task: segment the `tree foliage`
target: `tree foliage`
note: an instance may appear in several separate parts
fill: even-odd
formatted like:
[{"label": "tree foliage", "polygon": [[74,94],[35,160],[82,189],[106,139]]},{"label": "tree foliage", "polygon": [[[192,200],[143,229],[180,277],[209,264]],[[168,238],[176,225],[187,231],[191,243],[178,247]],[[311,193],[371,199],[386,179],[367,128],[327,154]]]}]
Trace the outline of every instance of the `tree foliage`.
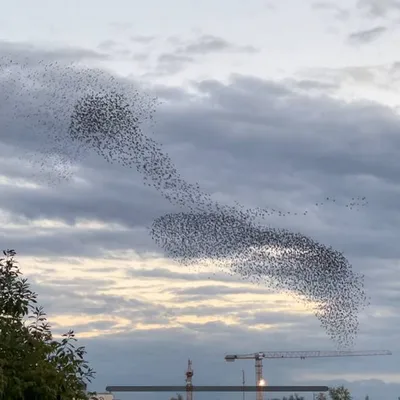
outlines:
[{"label": "tree foliage", "polygon": [[177,397],[173,397],[169,400],[183,400],[183,396],[181,394],[177,394]]},{"label": "tree foliage", "polygon": [[329,394],[332,400],[351,400],[352,398],[350,393],[348,389],[343,386],[340,386],[336,388],[330,388],[329,390]]},{"label": "tree foliage", "polygon": [[15,258],[16,253],[12,250],[3,251],[4,258],[0,258],[0,400],[79,400],[88,399],[84,389],[86,383],[91,381],[95,374],[85,359],[86,352],[84,346],[76,347],[77,340],[73,331],[66,332],[60,341],[54,339],[43,308],[37,305],[37,294],[31,290],[27,279],[23,277]]}]

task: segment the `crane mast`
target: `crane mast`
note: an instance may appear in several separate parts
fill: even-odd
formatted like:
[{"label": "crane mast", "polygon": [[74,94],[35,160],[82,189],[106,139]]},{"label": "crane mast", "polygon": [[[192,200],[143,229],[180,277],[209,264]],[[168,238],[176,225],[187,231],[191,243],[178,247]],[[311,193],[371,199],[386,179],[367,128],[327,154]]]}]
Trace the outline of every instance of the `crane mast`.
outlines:
[{"label": "crane mast", "polygon": [[[256,382],[256,386],[260,389],[263,385],[264,383],[262,369],[263,369],[262,362],[262,358],[260,355],[256,355],[255,362]],[[256,393],[256,399],[259,400],[263,400],[263,392],[259,389]]]},{"label": "crane mast", "polygon": [[392,355],[392,353],[387,350],[369,350],[367,351],[287,351],[265,352],[252,353],[237,355],[226,355],[224,359],[228,362],[233,362],[236,360],[248,360],[250,359],[255,360],[255,367],[256,385],[260,390],[256,390],[256,400],[263,400],[263,391],[260,388],[266,384],[266,382],[263,377],[263,372],[262,359],[292,359],[294,358],[301,359],[323,357],[334,357],[367,356]]},{"label": "crane mast", "polygon": [[185,373],[186,379],[186,399],[189,400],[193,400],[192,380],[192,378],[194,374],[194,372],[192,368],[192,362],[189,358],[188,363],[188,367]]}]

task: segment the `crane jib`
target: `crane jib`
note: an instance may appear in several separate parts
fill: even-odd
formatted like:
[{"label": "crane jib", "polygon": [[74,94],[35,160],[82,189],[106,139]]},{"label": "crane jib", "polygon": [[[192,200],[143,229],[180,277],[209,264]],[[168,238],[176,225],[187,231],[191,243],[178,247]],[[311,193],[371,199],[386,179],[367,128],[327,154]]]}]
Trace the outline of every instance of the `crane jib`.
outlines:
[{"label": "crane jib", "polygon": [[236,355],[236,354],[224,356],[227,362],[233,362],[236,360],[246,360],[250,359],[255,360],[255,372],[257,393],[256,400],[263,400],[263,392],[266,385],[268,388],[268,383],[263,377],[263,370],[262,359],[289,359],[298,358],[303,360],[306,358],[333,357],[364,356],[368,356],[391,355],[392,353],[387,350],[371,350],[367,351],[289,351],[267,352],[262,352],[247,354]]},{"label": "crane jib", "polygon": [[271,359],[294,358],[298,358],[302,359],[306,358],[325,357],[338,357],[361,356],[370,356],[389,355],[393,354],[388,350],[377,350],[375,351],[297,351],[275,352],[262,352],[250,354],[234,355],[229,355],[225,356],[225,360],[229,362],[233,362],[237,359]]}]

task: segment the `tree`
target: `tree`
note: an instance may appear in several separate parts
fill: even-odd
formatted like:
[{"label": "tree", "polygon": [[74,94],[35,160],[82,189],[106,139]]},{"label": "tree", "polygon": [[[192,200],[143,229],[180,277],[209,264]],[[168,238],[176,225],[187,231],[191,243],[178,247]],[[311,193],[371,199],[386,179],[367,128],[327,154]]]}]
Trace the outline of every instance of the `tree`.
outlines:
[{"label": "tree", "polygon": [[177,397],[173,397],[169,400],[183,400],[183,396],[181,394],[177,394]]},{"label": "tree", "polygon": [[329,394],[332,400],[352,400],[349,390],[344,387],[345,386],[339,386],[341,387],[334,388],[330,388],[329,390]]},{"label": "tree", "polygon": [[14,250],[3,251],[4,258],[0,258],[0,400],[86,400],[85,382],[90,382],[95,373],[84,358],[86,351],[84,347],[75,347],[76,338],[73,331],[68,331],[60,341],[54,340],[51,329],[42,307],[37,306],[37,294],[32,291],[26,278],[21,278],[22,274],[15,259],[16,254]]},{"label": "tree", "polygon": [[290,395],[289,398],[289,400],[304,400],[304,397],[303,396],[299,396],[299,395],[295,393],[294,395]]}]

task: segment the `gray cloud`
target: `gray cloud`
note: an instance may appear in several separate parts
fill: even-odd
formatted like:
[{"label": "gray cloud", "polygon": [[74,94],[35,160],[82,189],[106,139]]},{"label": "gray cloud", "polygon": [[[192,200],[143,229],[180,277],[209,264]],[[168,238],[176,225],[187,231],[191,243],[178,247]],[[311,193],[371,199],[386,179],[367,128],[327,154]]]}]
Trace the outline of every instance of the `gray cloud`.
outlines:
[{"label": "gray cloud", "polygon": [[336,89],[337,85],[333,84],[310,80],[302,80],[300,81],[294,82],[294,85],[298,88],[306,90],[313,89],[321,89],[327,91],[331,89]]},{"label": "gray cloud", "polygon": [[[177,294],[190,297],[191,296],[202,296],[206,297],[211,296],[216,296],[228,294],[242,294],[248,292],[248,288],[238,287],[233,288],[233,287],[221,285],[214,285],[210,286],[204,286],[192,288],[187,288],[176,291]],[[269,291],[265,288],[258,289],[252,289],[252,293],[256,293],[265,294]]]},{"label": "gray cloud", "polygon": [[212,35],[204,35],[199,38],[191,43],[189,43],[179,49],[178,48],[179,53],[189,55],[205,55],[215,53],[220,53],[224,52],[233,53],[255,53],[259,51],[252,46],[243,46],[234,44],[229,42],[222,38],[217,37]]},{"label": "gray cloud", "polygon": [[[85,315],[89,317],[98,316],[101,324],[109,324],[109,329],[118,323],[113,318],[122,317],[136,323],[149,323],[166,324],[172,321],[177,317],[194,317],[221,318],[232,316],[239,318],[243,325],[251,326],[268,323],[277,331],[284,332],[296,325],[299,330],[316,324],[312,315],[305,316],[288,314],[284,311],[280,312],[275,312],[267,310],[250,314],[256,303],[249,301],[247,311],[241,303],[206,305],[196,304],[196,299],[190,296],[186,296],[185,290],[174,289],[169,292],[175,296],[175,304],[181,306],[171,308],[167,305],[154,304],[150,301],[141,300],[104,292],[116,292],[129,289],[133,292],[137,292],[140,288],[133,285],[122,286],[117,280],[88,278],[69,278],[57,279],[49,277],[48,273],[41,273],[31,276],[34,290],[40,294],[40,303],[45,307],[50,320],[56,316],[70,315],[77,316]],[[187,321],[183,324],[186,329],[205,333],[210,328],[210,324],[215,324],[228,333],[230,328],[223,322],[210,321],[206,323],[198,323]],[[250,287],[234,288],[225,287],[226,290],[218,294],[267,294],[266,290],[261,291]],[[86,332],[92,329],[96,329],[93,320],[75,327],[77,332]],[[208,291],[208,298],[218,300],[218,296],[213,296],[211,291]],[[199,296],[199,300],[205,300],[204,296]],[[63,330],[57,326],[57,332]]]},{"label": "gray cloud", "polygon": [[334,94],[340,87],[339,83],[333,82],[325,82],[314,79],[287,79],[285,82],[287,85],[289,87],[295,92],[307,95],[308,96],[325,96],[329,94]]},{"label": "gray cloud", "polygon": [[112,51],[120,45],[115,41],[113,40],[104,40],[106,41],[102,41],[98,46],[99,49],[101,50],[108,51]]},{"label": "gray cloud", "polygon": [[[152,89],[165,101],[158,111],[158,124],[150,134],[160,142],[189,181],[196,181],[215,198],[225,202],[237,200],[247,205],[289,210],[310,210],[307,217],[282,218],[272,215],[268,224],[303,232],[344,251],[356,269],[367,274],[367,288],[373,300],[372,307],[363,314],[359,348],[387,347],[398,351],[400,321],[397,320],[399,206],[400,183],[398,161],[400,147],[398,115],[388,108],[372,102],[346,103],[323,94],[312,97],[293,89],[293,82],[276,82],[236,75],[228,84],[213,80],[192,83],[198,96],[183,89],[159,86]],[[186,311],[192,316],[218,315],[235,312],[249,323],[238,326],[217,322],[189,322],[186,327],[128,330],[122,333],[82,340],[88,347],[90,360],[99,374],[94,388],[102,391],[107,384],[153,384],[156,375],[160,384],[183,383],[182,372],[189,356],[195,360],[196,383],[238,384],[243,367],[249,380],[254,378],[254,363],[226,365],[223,360],[224,352],[244,353],[261,350],[326,349],[331,345],[315,319],[285,316],[266,311],[250,319],[246,313],[235,304],[200,307],[195,302],[206,298],[218,300],[230,293],[239,295],[239,289],[222,288],[238,280],[230,275],[202,270],[194,276],[186,269],[175,272],[157,266],[149,268],[153,259],[144,253],[152,251],[154,257],[161,257],[148,236],[146,228],[154,217],[176,209],[162,201],[157,194],[145,188],[136,172],[107,164],[92,154],[80,161],[73,179],[54,188],[38,185],[34,188],[23,187],[23,181],[32,180],[31,166],[22,162],[20,156],[27,150],[37,149],[46,136],[26,126],[37,126],[9,119],[3,112],[0,117],[1,166],[0,233],[4,247],[13,247],[23,255],[48,258],[41,265],[43,274],[47,274],[48,284],[38,281],[36,287],[52,315],[70,313],[97,316],[101,313],[113,314],[136,321],[168,321],[176,317],[169,309],[134,296],[133,300],[122,295],[99,293],[105,288],[113,285],[115,278],[103,276],[105,281],[65,279],[62,288],[59,275],[50,277],[58,263],[73,258],[90,257],[94,268],[100,259],[108,263],[98,271],[105,273],[121,272],[127,288],[141,280],[151,285],[157,280],[165,282],[164,290],[182,301],[194,300]],[[300,381],[299,374],[326,372],[332,377],[341,373],[389,374],[397,375],[398,355],[388,359],[363,362],[350,360],[308,363],[286,362],[266,368],[266,379],[276,384]],[[281,322],[284,318],[297,324],[296,329],[258,330],[251,328],[256,323]],[[359,212],[349,212],[344,206],[351,197],[360,194],[367,195],[370,205]],[[53,60],[59,56],[55,53],[33,49],[28,54],[31,68],[40,59]],[[0,104],[27,106],[22,98],[10,96],[4,101],[5,80],[0,80]],[[7,44],[1,54],[24,57],[25,46]],[[81,331],[112,326],[106,319],[77,325]],[[394,396],[398,386],[372,382],[373,386]],[[331,195],[336,197],[338,205],[316,207],[315,203]],[[87,272],[84,265],[72,260],[68,265],[69,273]],[[175,291],[167,285],[173,280],[194,286]],[[123,255],[130,250],[141,253],[142,261],[135,261]],[[79,225],[84,219],[103,224],[101,228],[91,228]],[[74,74],[56,78],[76,87]],[[68,50],[60,63],[70,61],[72,50]],[[357,382],[357,390],[364,395],[364,382]],[[219,289],[211,288],[209,277],[219,284]],[[123,272],[116,267],[117,262],[127,264]],[[198,287],[198,283],[207,285],[202,292]],[[254,286],[254,294],[264,289]]]},{"label": "gray cloud", "polygon": [[[43,283],[36,282],[39,276],[33,277],[32,286],[36,292],[41,294],[40,301],[49,316],[49,321],[56,316],[70,315],[79,316],[83,315],[90,316],[98,316],[109,321],[116,317],[122,317],[130,320],[134,323],[168,323],[169,309],[158,304],[154,304],[148,301],[135,299],[113,294],[99,294],[98,291],[108,291],[118,286],[115,281],[109,280],[84,279],[74,280],[74,285],[69,285],[68,279],[65,279],[65,284],[50,279]],[[85,324],[81,324],[77,331],[90,331],[92,327]]]},{"label": "gray cloud", "polygon": [[[281,208],[279,197],[282,192],[304,188],[300,205],[289,201],[285,206],[294,209],[309,208],[316,198],[335,192],[342,204],[350,197],[355,195],[353,189],[357,185],[364,194],[376,199],[384,210],[377,214],[367,214],[372,221],[390,214],[390,221],[396,221],[398,188],[397,157],[399,120],[396,115],[386,108],[372,103],[345,104],[322,96],[316,99],[294,92],[283,83],[275,83],[237,75],[228,86],[212,80],[198,83],[196,89],[206,96],[207,102],[190,100],[191,96],[180,93],[181,98],[189,101],[162,106],[159,110],[159,126],[154,133],[155,138],[162,142],[180,168],[185,168],[188,159],[190,167],[185,173],[191,179],[202,182],[204,188],[217,196],[221,194],[254,205],[260,189],[271,191],[268,200],[258,197],[258,205],[266,205],[265,200],[272,207]],[[72,193],[66,183],[57,190],[31,190],[8,186],[2,195],[3,209],[24,218],[60,218],[71,224],[78,218],[100,219],[108,223],[115,222],[131,227],[147,226],[155,216],[171,210],[154,192],[141,186],[140,178],[132,171],[110,166],[91,156],[77,175],[89,184],[75,186]],[[384,233],[369,233],[368,237],[353,237],[351,241],[342,240],[340,246],[350,252],[381,249],[383,255],[391,245],[376,244],[376,238]],[[337,233],[341,226],[331,226],[329,230],[312,226],[302,227],[304,219],[282,220],[272,217],[271,222],[308,230],[338,244]],[[152,208],[141,210],[142,198],[152,196]],[[5,167],[17,174],[22,165],[4,161]],[[129,232],[119,232],[117,240],[109,242],[129,242]],[[92,204],[91,195],[97,187],[97,202]],[[113,234],[93,232],[92,236],[103,235],[106,240]],[[173,92],[163,90],[162,95],[176,97]],[[17,145],[30,144],[21,136]],[[378,193],[371,186],[372,182],[381,186]],[[238,187],[245,187],[246,197],[239,193]],[[384,147],[376,147],[377,134]],[[297,181],[291,178],[292,171],[296,171]],[[29,196],[30,208],[26,207],[24,202]],[[27,169],[19,172],[20,177],[27,173]],[[4,137],[11,145],[12,137]],[[272,176],[265,171],[275,171]],[[282,101],[283,107],[275,106]],[[209,160],[205,166],[203,159]],[[311,189],[315,194],[308,195]],[[125,234],[127,239],[120,241]]]},{"label": "gray cloud", "polygon": [[177,73],[196,60],[192,57],[185,55],[170,53],[164,53],[157,57],[157,61],[158,63],[156,71],[156,75],[169,75]]},{"label": "gray cloud", "polygon": [[16,62],[32,63],[31,66],[36,64],[38,60],[37,59],[38,53],[42,60],[46,60],[48,62],[54,61],[63,62],[75,62],[87,59],[102,61],[110,57],[106,54],[83,48],[72,47],[70,48],[49,46],[46,48],[25,42],[15,42],[0,40],[0,56],[4,57],[5,56],[12,59]]},{"label": "gray cloud", "polygon": [[358,0],[357,7],[361,10],[366,13],[366,16],[374,18],[381,17],[388,17],[392,12],[396,12],[400,11],[400,0]]},{"label": "gray cloud", "polygon": [[[309,208],[316,200],[334,192],[342,204],[354,194],[354,186],[377,201],[385,210],[375,214],[371,212],[364,221],[377,221],[389,215],[392,223],[396,222],[398,187],[397,158],[399,121],[396,115],[387,108],[371,103],[346,104],[323,96],[315,99],[294,92],[283,83],[275,83],[242,76],[235,76],[230,84],[226,85],[216,81],[205,81],[196,85],[196,90],[206,96],[207,101],[191,100],[181,103],[165,105],[159,109],[159,126],[154,133],[155,138],[163,143],[179,167],[186,168],[185,175],[192,180],[202,182],[203,188],[217,196],[237,198],[247,204],[257,205],[253,201],[258,197],[258,205],[282,208],[280,193],[302,189],[301,204],[288,200],[285,206],[294,209]],[[6,211],[23,218],[60,218],[71,224],[78,218],[99,219],[107,223],[116,222],[132,228],[146,227],[155,216],[172,209],[155,194],[141,186],[140,178],[132,171],[110,166],[91,156],[77,175],[89,184],[74,187],[74,192],[70,191],[68,184],[60,186],[59,190],[31,190],[8,186],[2,197],[3,206]],[[303,229],[337,245],[354,255],[361,251],[398,254],[396,248],[376,241],[385,232],[371,232],[366,236],[341,233],[342,240],[338,241],[337,233],[341,231],[340,225],[327,225],[330,229],[310,225],[304,226],[305,219],[281,220],[273,216],[270,222],[297,229]],[[130,232],[115,233],[116,240],[110,240],[113,233],[91,232],[90,236],[110,243],[133,243],[129,238]],[[152,207],[142,211],[142,199],[150,195]],[[270,190],[268,200],[259,196],[260,190]],[[343,212],[336,219],[337,223],[347,218]],[[95,190],[98,201],[94,205],[91,200]],[[21,136],[18,145],[30,143]],[[378,136],[384,146],[376,147]],[[378,192],[370,183],[381,185]],[[29,197],[30,207],[26,207],[24,202]],[[296,170],[296,181],[290,176]],[[8,141],[12,145],[12,137],[4,137]],[[45,240],[38,237],[29,240]]]},{"label": "gray cloud", "polygon": [[212,277],[213,281],[228,282],[233,282],[238,280],[226,274],[220,274],[205,272],[197,272],[196,274],[185,272],[174,272],[167,269],[161,268],[154,268],[152,269],[133,269],[128,272],[128,276],[155,279],[165,278],[170,279],[188,281],[206,281]]},{"label": "gray cloud", "polygon": [[365,65],[337,68],[313,68],[305,71],[304,77],[308,78],[332,85],[332,89],[336,86],[337,89],[344,89],[349,85],[354,85],[366,87],[371,87],[380,91],[389,92],[390,95],[397,91],[400,87],[399,70],[399,61],[394,61],[396,62],[381,64]]},{"label": "gray cloud", "polygon": [[348,37],[349,42],[355,44],[365,44],[370,43],[376,40],[384,34],[387,30],[387,28],[383,26],[379,26],[366,30],[364,30],[351,33]]},{"label": "gray cloud", "polygon": [[130,36],[130,40],[135,43],[146,44],[148,44],[154,41],[156,38],[155,36],[141,35]]},{"label": "gray cloud", "polygon": [[134,24],[131,23],[133,22],[129,22],[117,21],[118,22],[114,22],[110,23],[110,27],[117,31],[121,33],[125,33],[132,28],[134,28]]},{"label": "gray cloud", "polygon": [[277,10],[277,4],[272,1],[265,1],[264,3],[264,7],[269,10],[273,11]]},{"label": "gray cloud", "polygon": [[[119,59],[131,61],[135,61],[141,64],[148,60],[151,53],[148,51],[144,53],[142,48],[139,53],[133,46],[128,43],[120,42],[113,40],[106,40],[99,43],[97,47],[99,50],[107,54],[110,58],[114,59]],[[140,37],[136,40],[130,39],[131,42],[136,43],[150,43],[149,37]]]},{"label": "gray cloud", "polygon": [[265,311],[261,312],[258,312],[252,315],[245,315],[239,313],[239,315],[242,319],[244,325],[250,326],[260,324],[269,324],[273,323],[280,327],[279,329],[283,331],[291,329],[295,329],[300,334],[307,334],[312,326],[316,326],[314,319],[314,317],[310,315],[306,316],[297,314],[293,315],[287,314],[283,312],[276,312]]},{"label": "gray cloud", "polygon": [[334,18],[338,20],[343,21],[347,20],[349,18],[350,14],[349,10],[343,8],[339,6],[335,3],[334,2],[322,1],[318,1],[311,4],[312,8],[318,11],[325,11],[333,14]]},{"label": "gray cloud", "polygon": [[175,48],[170,52],[166,52],[158,56],[155,71],[146,75],[149,76],[169,75],[178,73],[192,63],[201,61],[204,56],[223,53],[226,54],[253,54],[260,51],[252,46],[244,46],[231,43],[222,38],[211,35],[204,35],[191,41],[186,41],[178,37],[171,37],[167,39]]},{"label": "gray cloud", "polygon": [[[156,36],[134,35],[135,36],[130,36],[127,42],[122,41],[108,40],[103,41],[98,44],[97,48],[102,51],[110,55],[113,59],[117,58],[127,60],[132,60],[142,64],[148,60],[151,53],[147,47],[156,40]],[[147,46],[144,48],[142,48],[138,53],[137,49],[137,45],[141,45]],[[123,29],[123,24],[120,29]],[[143,50],[148,50],[144,53]]]}]

